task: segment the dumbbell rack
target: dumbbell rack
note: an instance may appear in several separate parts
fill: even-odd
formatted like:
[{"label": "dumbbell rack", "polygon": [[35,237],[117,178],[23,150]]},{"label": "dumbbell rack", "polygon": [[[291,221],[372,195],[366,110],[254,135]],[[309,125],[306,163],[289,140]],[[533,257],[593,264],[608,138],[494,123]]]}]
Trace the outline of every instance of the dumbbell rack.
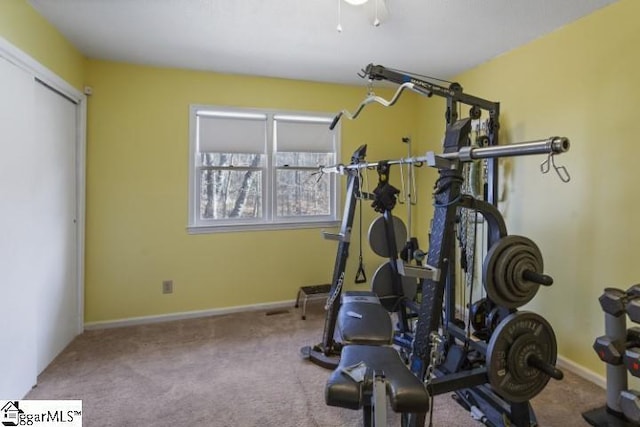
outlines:
[{"label": "dumbbell rack", "polygon": [[597,338],[594,343],[593,347],[600,359],[606,363],[606,405],[583,413],[583,417],[590,425],[598,427],[617,427],[640,426],[640,392],[628,388],[628,373],[640,378],[640,328],[634,327],[627,329],[626,322],[626,314],[635,323],[640,323],[640,285],[633,285],[626,291],[615,288],[606,288],[599,301],[605,316],[605,335]]}]

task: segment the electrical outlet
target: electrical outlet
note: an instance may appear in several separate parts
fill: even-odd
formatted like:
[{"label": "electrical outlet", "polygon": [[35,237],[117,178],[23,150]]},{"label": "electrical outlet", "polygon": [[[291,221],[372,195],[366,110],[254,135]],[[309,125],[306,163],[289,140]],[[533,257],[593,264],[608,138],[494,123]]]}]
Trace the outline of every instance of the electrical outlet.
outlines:
[{"label": "electrical outlet", "polygon": [[162,283],[162,293],[165,294],[169,294],[173,293],[173,281],[171,280],[164,280]]}]

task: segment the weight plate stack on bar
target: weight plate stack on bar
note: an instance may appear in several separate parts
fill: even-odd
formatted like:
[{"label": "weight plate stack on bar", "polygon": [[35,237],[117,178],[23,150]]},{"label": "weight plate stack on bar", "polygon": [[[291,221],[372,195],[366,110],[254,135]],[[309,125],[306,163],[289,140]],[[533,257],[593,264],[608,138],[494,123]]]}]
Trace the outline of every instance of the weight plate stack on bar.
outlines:
[{"label": "weight plate stack on bar", "polygon": [[509,235],[497,241],[490,249],[485,258],[483,269],[483,283],[489,299],[501,306],[508,308],[517,308],[529,302],[536,295],[541,282],[535,282],[527,279],[531,274],[547,280],[552,280],[547,276],[543,276],[543,261],[541,252],[533,241],[523,236]]}]

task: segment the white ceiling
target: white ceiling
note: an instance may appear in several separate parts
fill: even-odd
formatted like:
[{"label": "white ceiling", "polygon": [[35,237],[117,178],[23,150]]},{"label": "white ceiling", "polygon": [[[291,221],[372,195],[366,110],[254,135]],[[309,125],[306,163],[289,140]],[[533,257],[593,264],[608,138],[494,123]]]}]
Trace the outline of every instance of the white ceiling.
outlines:
[{"label": "white ceiling", "polygon": [[360,7],[341,2],[341,33],[337,32],[339,0],[28,0],[32,5],[87,57],[124,62],[231,73],[342,83],[362,84],[356,73],[370,62],[416,73],[446,78],[468,69],[574,21],[617,0],[386,0],[386,15],[383,0],[379,0],[379,15],[384,18],[379,28],[372,25],[376,0]]}]

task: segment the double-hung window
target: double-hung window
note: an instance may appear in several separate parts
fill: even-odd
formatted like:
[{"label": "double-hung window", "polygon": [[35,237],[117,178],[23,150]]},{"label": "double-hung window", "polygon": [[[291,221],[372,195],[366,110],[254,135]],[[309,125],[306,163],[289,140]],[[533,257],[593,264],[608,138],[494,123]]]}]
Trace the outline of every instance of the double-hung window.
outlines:
[{"label": "double-hung window", "polygon": [[201,232],[229,230],[287,228],[334,225],[337,220],[337,181],[335,175],[318,173],[318,166],[335,164],[338,160],[339,146],[339,126],[332,130],[328,129],[333,117],[327,114],[201,106],[192,106],[190,112],[190,165],[189,230],[196,233]]}]

